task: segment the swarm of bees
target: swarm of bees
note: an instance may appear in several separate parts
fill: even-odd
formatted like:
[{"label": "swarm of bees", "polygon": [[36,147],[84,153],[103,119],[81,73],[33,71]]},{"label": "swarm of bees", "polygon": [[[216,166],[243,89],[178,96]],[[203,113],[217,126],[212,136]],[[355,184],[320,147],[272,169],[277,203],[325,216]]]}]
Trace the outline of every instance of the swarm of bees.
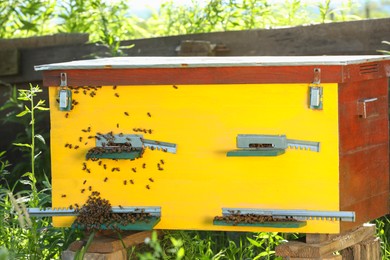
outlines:
[{"label": "swarm of bees", "polygon": [[[120,229],[120,226],[126,226],[130,224],[134,224],[136,222],[149,222],[151,217],[150,213],[145,213],[144,210],[137,210],[133,213],[113,213],[110,202],[106,199],[102,199],[99,192],[93,191],[86,202],[78,211],[78,215],[74,223],[75,227],[81,227],[89,231],[100,231],[103,227],[106,229]],[[118,206],[122,209],[124,207]]]},{"label": "swarm of bees", "polygon": [[223,221],[227,223],[230,223],[234,225],[237,225],[241,223],[250,224],[262,223],[267,222],[293,222],[297,221],[296,219],[292,218],[276,218],[272,216],[265,215],[251,214],[242,214],[238,211],[225,216],[216,216],[213,221]]}]

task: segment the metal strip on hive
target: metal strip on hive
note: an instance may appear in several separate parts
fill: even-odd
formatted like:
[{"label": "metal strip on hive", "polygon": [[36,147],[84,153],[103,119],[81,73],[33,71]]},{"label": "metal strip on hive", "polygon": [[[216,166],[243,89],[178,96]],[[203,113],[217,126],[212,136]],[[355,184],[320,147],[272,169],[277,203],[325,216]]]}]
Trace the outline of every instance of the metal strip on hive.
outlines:
[{"label": "metal strip on hive", "polygon": [[[65,208],[54,208],[56,209],[48,208],[43,209],[37,208],[28,208],[27,211],[29,215],[29,216],[36,217],[44,217],[67,216],[77,216],[78,214],[77,210],[73,209]],[[160,216],[161,214],[161,207],[112,207],[112,213],[148,213],[153,216]]]},{"label": "metal strip on hive", "polygon": [[165,152],[169,152],[175,154],[177,150],[177,145],[173,143],[164,142],[152,140],[143,139],[143,142],[144,146],[149,148],[152,149],[160,150]]},{"label": "metal strip on hive", "polygon": [[222,212],[223,216],[235,214],[255,214],[260,215],[271,216],[277,218],[293,218],[297,220],[338,220],[342,221],[355,222],[355,212],[349,211],[321,211],[299,210],[285,210],[263,209],[254,209],[232,208],[222,208]]},{"label": "metal strip on hive", "polygon": [[299,140],[287,139],[287,144],[289,148],[291,148],[301,150],[308,150],[316,152],[319,152],[320,150],[320,142],[306,141]]}]

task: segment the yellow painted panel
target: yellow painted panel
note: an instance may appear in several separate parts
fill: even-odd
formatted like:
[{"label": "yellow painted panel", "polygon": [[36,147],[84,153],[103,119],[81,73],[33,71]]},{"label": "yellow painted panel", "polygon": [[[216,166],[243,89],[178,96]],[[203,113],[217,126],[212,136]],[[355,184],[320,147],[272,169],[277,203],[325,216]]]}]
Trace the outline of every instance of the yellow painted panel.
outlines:
[{"label": "yellow painted panel", "polygon": [[[222,214],[221,208],[297,209],[339,211],[338,146],[338,127],[337,84],[324,84],[324,110],[310,110],[307,104],[308,84],[243,84],[238,85],[179,85],[177,89],[167,85],[147,86],[102,86],[93,98],[89,95],[91,91],[73,91],[73,97],[78,103],[71,112],[58,111],[56,100],[58,88],[50,87],[53,207],[65,207],[75,203],[82,205],[90,194],[89,187],[97,191],[113,205],[132,206],[162,206],[162,218],[156,229],[190,229],[252,231],[312,232],[337,233],[339,229],[339,221],[309,221],[306,227],[291,229],[213,226],[212,221],[215,216]],[[95,140],[87,137],[108,132],[134,134],[133,128],[153,129],[152,134],[145,134],[144,138],[178,144],[177,154],[146,150],[142,159],[118,161],[103,159],[101,167],[97,162],[88,161],[87,166],[91,173],[82,170],[86,152],[95,145]],[[226,152],[236,149],[236,138],[237,134],[286,134],[287,138],[321,142],[321,151],[317,152],[287,149],[285,154],[274,157],[227,157]],[[74,219],[59,217],[54,220],[55,226],[69,226]],[[163,170],[159,171],[156,166],[164,160]],[[120,172],[111,172],[112,167],[120,167]],[[86,133],[81,130],[89,127],[92,132]],[[72,144],[73,149],[65,148],[66,143]],[[145,162],[146,168],[141,167]]]}]

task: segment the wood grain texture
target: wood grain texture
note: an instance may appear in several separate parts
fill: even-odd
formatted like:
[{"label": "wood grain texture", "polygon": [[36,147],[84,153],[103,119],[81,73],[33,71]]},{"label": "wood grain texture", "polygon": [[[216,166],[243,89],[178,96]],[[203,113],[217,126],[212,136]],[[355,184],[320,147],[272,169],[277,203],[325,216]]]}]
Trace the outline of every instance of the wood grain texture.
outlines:
[{"label": "wood grain texture", "polygon": [[317,244],[309,244],[301,242],[293,241],[280,245],[276,247],[276,256],[288,257],[293,258],[293,257],[300,258],[321,258],[325,256],[328,256],[334,252],[339,251],[373,237],[375,234],[375,224],[368,225],[362,226],[352,231],[336,237],[330,240]]},{"label": "wood grain texture", "polygon": [[[340,210],[344,211],[355,211],[356,215],[356,221],[351,223],[349,222],[341,222],[341,231],[345,231],[361,224],[379,217],[388,213],[389,175],[389,146],[388,105],[388,87],[386,78],[382,79],[374,79],[344,84],[340,84],[339,91],[339,131],[340,153]],[[368,118],[359,118],[357,111],[357,101],[368,98],[376,98],[378,99],[370,104],[371,113]]]},{"label": "wood grain texture", "polygon": [[235,65],[231,67],[227,65],[223,67],[218,67],[208,66],[192,68],[183,66],[182,68],[151,68],[115,69],[72,69],[45,71],[43,73],[43,82],[44,86],[58,86],[60,82],[59,76],[62,71],[68,73],[68,86],[80,86],[93,85],[97,86],[106,85],[152,85],[187,84],[254,84],[259,83],[263,84],[268,83],[312,83],[314,79],[314,69],[321,68],[321,83],[333,83],[356,82],[365,82],[369,79],[384,79],[386,75],[384,66],[388,62],[377,62],[374,70],[367,74],[360,74],[362,64],[340,65],[321,65],[309,66],[296,64],[296,66],[245,66],[239,67]]},{"label": "wood grain texture", "polygon": [[[109,253],[118,251],[122,250],[124,245],[128,248],[132,246],[138,245],[144,243],[144,241],[147,237],[151,237],[152,231],[144,231],[140,232],[122,232],[120,240],[116,232],[109,236],[96,236],[90,245],[87,251],[89,253]],[[74,252],[79,250],[86,244],[86,240],[79,240],[73,242],[67,249]],[[85,238],[88,239],[88,237]]]}]

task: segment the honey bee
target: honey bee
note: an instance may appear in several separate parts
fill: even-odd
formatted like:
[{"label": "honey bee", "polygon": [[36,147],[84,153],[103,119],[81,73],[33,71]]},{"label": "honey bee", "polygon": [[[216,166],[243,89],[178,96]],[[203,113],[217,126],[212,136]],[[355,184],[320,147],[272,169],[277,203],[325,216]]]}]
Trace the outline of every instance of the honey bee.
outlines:
[{"label": "honey bee", "polygon": [[105,165],[104,163],[103,167],[106,171],[107,168],[106,163]]},{"label": "honey bee", "polygon": [[164,164],[164,160],[160,159],[162,160],[160,160],[161,164]]},{"label": "honey bee", "polygon": [[69,145],[67,142],[65,145],[65,147],[66,149]]},{"label": "honey bee", "polygon": [[83,185],[85,185],[87,181],[88,180],[84,180],[83,183]]},{"label": "honey bee", "polygon": [[88,130],[84,129],[81,130],[84,132],[88,132]]},{"label": "honey bee", "polygon": [[95,138],[95,136],[88,136],[88,140],[89,139]]},{"label": "honey bee", "polygon": [[118,205],[120,209],[122,209],[124,208],[120,205]]},{"label": "honey bee", "polygon": [[66,113],[65,116],[67,119],[69,117],[69,113]]},{"label": "honey bee", "polygon": [[128,112],[124,112],[125,115],[128,116],[129,116],[129,113]]},{"label": "honey bee", "polygon": [[77,94],[80,92],[77,90],[75,90],[74,93]]},{"label": "honey bee", "polygon": [[148,185],[145,186],[147,187],[145,188],[150,189],[150,186]]},{"label": "honey bee", "polygon": [[105,176],[104,182],[107,182],[108,178],[106,177]]},{"label": "honey bee", "polygon": [[62,194],[61,197],[64,198],[67,196],[64,194]]},{"label": "honey bee", "polygon": [[100,162],[99,160],[98,165],[101,166],[102,162],[101,160]]},{"label": "honey bee", "polygon": [[72,144],[69,144],[69,148],[72,149]]},{"label": "honey bee", "polygon": [[86,169],[87,173],[91,173],[90,169]]},{"label": "honey bee", "polygon": [[119,98],[119,94],[117,93],[115,93],[115,96]]},{"label": "honey bee", "polygon": [[79,142],[82,142],[82,139],[84,138],[80,137],[79,138]]},{"label": "honey bee", "polygon": [[114,91],[117,87],[115,84],[113,87],[113,89]]},{"label": "honey bee", "polygon": [[83,162],[83,169],[81,170],[86,170],[87,168],[87,166],[85,162]]},{"label": "honey bee", "polygon": [[154,182],[153,178],[149,178],[150,183],[151,182]]},{"label": "honey bee", "polygon": [[113,172],[117,169],[114,167],[110,170]]},{"label": "honey bee", "polygon": [[136,172],[136,168],[135,167],[131,169],[133,170],[131,171]]},{"label": "honey bee", "polygon": [[175,85],[171,86],[175,89],[177,89],[179,88]]},{"label": "honey bee", "polygon": [[88,127],[87,130],[89,133],[91,131],[91,127]]},{"label": "honey bee", "polygon": [[78,149],[79,147],[77,144],[74,148],[74,149]]},{"label": "honey bee", "polygon": [[119,123],[116,124],[117,128],[119,128]]},{"label": "honey bee", "polygon": [[87,91],[85,90],[83,90],[84,95],[88,94],[87,93]]},{"label": "honey bee", "polygon": [[134,182],[131,178],[130,180],[130,183],[133,184],[134,184]]},{"label": "honey bee", "polygon": [[151,116],[150,112],[147,113],[148,117],[152,117]]},{"label": "honey bee", "polygon": [[152,134],[152,129],[149,129],[148,132],[150,134]]},{"label": "honey bee", "polygon": [[123,183],[125,185],[127,185],[127,180],[124,180]]},{"label": "honey bee", "polygon": [[146,169],[144,168],[146,168],[146,163],[143,163],[142,168]]},{"label": "honey bee", "polygon": [[92,187],[90,185],[88,189],[90,191],[92,191]]},{"label": "honey bee", "polygon": [[73,205],[69,205],[69,209],[72,210],[73,209]]},{"label": "honey bee", "polygon": [[88,143],[89,142],[85,142],[84,145],[87,145]]},{"label": "honey bee", "polygon": [[85,191],[85,189],[81,189],[81,193],[84,193]]}]

